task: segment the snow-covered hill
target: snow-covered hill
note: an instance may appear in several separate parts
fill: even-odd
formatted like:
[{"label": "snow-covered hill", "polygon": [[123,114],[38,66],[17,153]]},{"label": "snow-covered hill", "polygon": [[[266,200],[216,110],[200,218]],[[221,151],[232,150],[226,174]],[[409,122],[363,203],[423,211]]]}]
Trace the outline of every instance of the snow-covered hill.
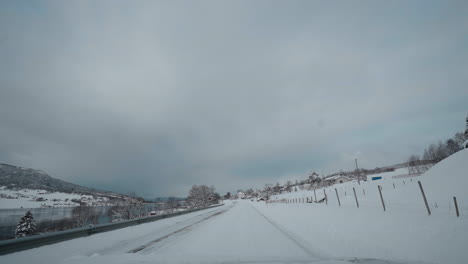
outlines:
[{"label": "snow-covered hill", "polygon": [[442,161],[423,174],[422,181],[423,182],[428,194],[428,199],[433,202],[446,203],[452,200],[454,196],[460,201],[466,201],[462,203],[468,206],[468,149],[463,149]]},{"label": "snow-covered hill", "polygon": [[93,189],[53,178],[43,171],[15,166],[6,164],[0,164],[0,209],[13,208],[25,208],[54,207],[75,206],[81,204],[85,204],[94,206],[101,205],[113,205],[123,203],[130,198],[124,195],[111,192]]},{"label": "snow-covered hill", "polygon": [[110,205],[114,202],[107,197],[87,195],[75,193],[54,192],[43,190],[22,189],[16,190],[6,189],[6,186],[0,186],[0,209],[21,208],[57,207],[72,207],[81,204],[86,204],[91,206],[106,205]]},{"label": "snow-covered hill", "polygon": [[[338,184],[329,187],[316,189],[315,195],[313,190],[305,190],[277,195],[272,196],[272,200],[292,199],[306,200],[315,199],[316,194],[318,200],[324,198],[324,190],[327,195],[328,203],[333,206],[338,204],[337,191],[342,207],[357,207],[353,189],[354,188],[360,207],[367,207],[376,210],[383,210],[382,204],[377,185],[382,186],[382,193],[387,211],[393,211],[400,210],[406,212],[418,212],[423,214],[427,213],[419,186],[417,182],[421,181],[423,187],[432,213],[439,214],[451,215],[455,214],[453,199],[456,195],[461,216],[468,216],[468,191],[466,190],[468,181],[468,149],[464,149],[443,160],[420,176],[408,177],[399,177],[395,178],[389,173],[380,180],[363,182],[359,184],[355,181]],[[392,174],[397,174],[400,172],[396,171]]]}]

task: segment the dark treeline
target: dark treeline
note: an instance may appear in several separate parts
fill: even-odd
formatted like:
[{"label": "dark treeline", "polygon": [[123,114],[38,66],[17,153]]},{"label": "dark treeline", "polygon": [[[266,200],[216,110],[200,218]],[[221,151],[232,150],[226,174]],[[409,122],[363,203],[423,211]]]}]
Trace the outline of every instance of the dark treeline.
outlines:
[{"label": "dark treeline", "polygon": [[446,140],[435,143],[430,144],[424,151],[422,155],[415,154],[410,156],[407,161],[410,174],[418,174],[422,173],[435,164],[439,162],[453,154],[459,151],[463,148],[463,144],[467,139],[467,133],[457,132],[453,137]]}]

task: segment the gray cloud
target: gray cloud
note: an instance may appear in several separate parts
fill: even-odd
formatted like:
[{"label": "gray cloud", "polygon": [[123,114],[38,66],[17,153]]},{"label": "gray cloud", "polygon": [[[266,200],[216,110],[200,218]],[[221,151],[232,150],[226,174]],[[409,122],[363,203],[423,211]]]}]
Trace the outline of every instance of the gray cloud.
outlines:
[{"label": "gray cloud", "polygon": [[19,3],[0,3],[0,161],[42,169],[57,177],[77,183],[125,192],[136,191],[144,195],[183,195],[192,184],[215,184],[222,192],[240,187],[255,186],[304,174],[312,169],[322,172],[351,168],[356,156],[366,168],[400,162],[432,141],[445,138],[463,129],[463,119],[466,114],[468,43],[468,5],[463,2],[440,3],[436,1],[335,3],[311,1],[280,1],[114,2],[79,2],[71,3],[30,1]]}]

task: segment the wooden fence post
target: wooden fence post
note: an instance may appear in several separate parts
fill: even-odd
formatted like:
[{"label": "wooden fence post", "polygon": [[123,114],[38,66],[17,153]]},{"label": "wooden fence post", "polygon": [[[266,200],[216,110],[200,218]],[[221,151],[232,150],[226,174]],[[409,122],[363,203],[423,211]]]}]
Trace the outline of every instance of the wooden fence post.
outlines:
[{"label": "wooden fence post", "polygon": [[395,183],[393,181],[393,187],[395,190]]},{"label": "wooden fence post", "polygon": [[378,184],[378,188],[382,204],[384,212],[386,211],[386,209],[384,201],[381,190],[381,186],[379,185]]},{"label": "wooden fence post", "polygon": [[314,189],[315,202],[317,202],[316,189]]},{"label": "wooden fence post", "polygon": [[328,202],[327,195],[325,189],[323,189],[326,203],[327,206]]},{"label": "wooden fence post", "polygon": [[338,193],[336,187],[335,189],[336,194],[338,201],[340,207],[341,205]]},{"label": "wooden fence post", "polygon": [[353,186],[353,190],[356,202],[357,206],[358,209],[359,207],[359,205],[356,193],[355,189]]},{"label": "wooden fence post", "polygon": [[453,197],[454,202],[455,206],[456,212],[457,217],[459,217],[459,211],[457,202],[456,197]]},{"label": "wooden fence post", "polygon": [[365,197],[365,189],[363,187],[363,194]]},{"label": "wooden fence post", "polygon": [[426,198],[422,185],[420,181],[418,181],[418,184],[420,188],[422,195],[426,206],[427,212],[428,210],[428,215],[431,215],[431,212]]}]

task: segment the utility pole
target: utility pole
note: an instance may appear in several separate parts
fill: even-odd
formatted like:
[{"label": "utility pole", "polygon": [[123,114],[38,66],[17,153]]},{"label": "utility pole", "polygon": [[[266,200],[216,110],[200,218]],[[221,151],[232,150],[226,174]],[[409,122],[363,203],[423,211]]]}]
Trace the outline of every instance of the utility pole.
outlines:
[{"label": "utility pole", "polygon": [[359,186],[360,184],[360,175],[358,167],[357,158],[355,158],[356,170],[358,182]]}]

